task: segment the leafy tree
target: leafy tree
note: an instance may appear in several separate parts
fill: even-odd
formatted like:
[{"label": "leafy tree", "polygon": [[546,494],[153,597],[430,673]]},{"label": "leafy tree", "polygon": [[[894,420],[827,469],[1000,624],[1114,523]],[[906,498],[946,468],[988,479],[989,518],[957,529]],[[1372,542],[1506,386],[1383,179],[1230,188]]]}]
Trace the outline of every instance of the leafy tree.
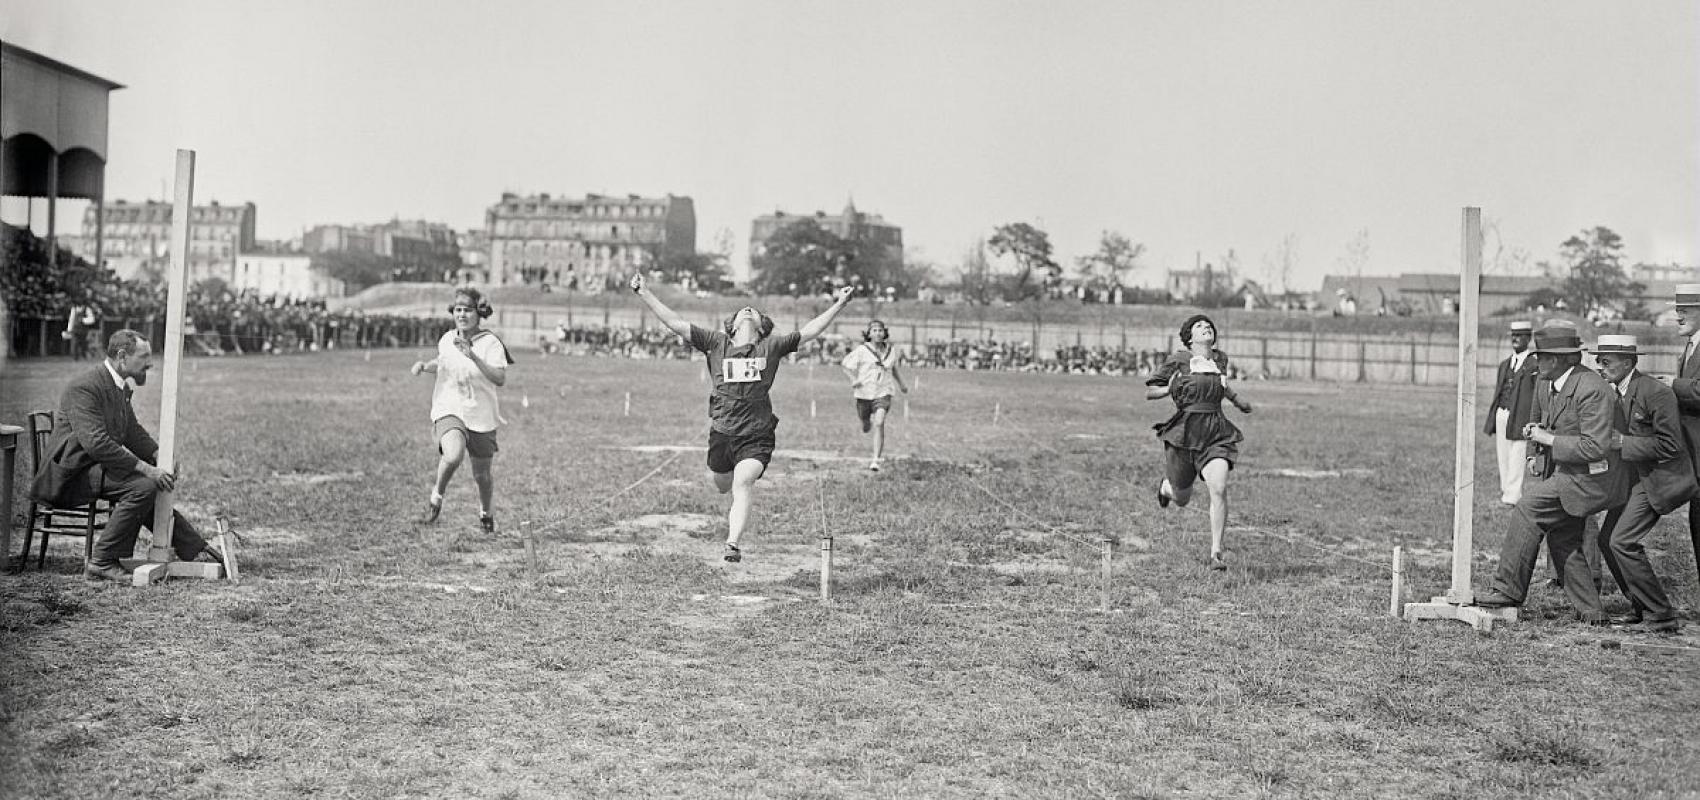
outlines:
[{"label": "leafy tree", "polygon": [[404,271],[394,259],[376,253],[353,251],[333,251],[314,254],[312,258],[313,265],[324,269],[329,276],[344,281],[351,293],[376,284],[400,279]]},{"label": "leafy tree", "polygon": [[1094,254],[1076,258],[1077,272],[1083,283],[1092,290],[1107,291],[1114,286],[1123,285],[1131,273],[1139,266],[1138,261],[1146,250],[1145,244],[1132,242],[1127,236],[1113,231],[1105,230],[1101,234],[1098,250]]},{"label": "leafy tree", "polygon": [[825,229],[811,218],[801,218],[779,229],[765,242],[761,253],[752,255],[751,266],[754,273],[754,286],[758,292],[780,294],[789,292],[794,285],[800,293],[815,294],[840,281],[849,281],[845,268],[859,255],[852,243]]},{"label": "leafy tree", "polygon": [[1039,296],[1044,290],[1055,286],[1060,279],[1062,270],[1052,257],[1052,247],[1047,233],[1025,222],[1018,222],[998,226],[987,244],[993,254],[1013,257],[1018,271],[1008,280],[1005,299],[1016,300]]},{"label": "leafy tree", "polygon": [[1560,257],[1568,267],[1568,273],[1563,285],[1564,294],[1575,308],[1586,315],[1613,307],[1646,290],[1645,284],[1629,280],[1621,265],[1623,244],[1620,236],[1604,226],[1598,226],[1565,240],[1560,247]]}]

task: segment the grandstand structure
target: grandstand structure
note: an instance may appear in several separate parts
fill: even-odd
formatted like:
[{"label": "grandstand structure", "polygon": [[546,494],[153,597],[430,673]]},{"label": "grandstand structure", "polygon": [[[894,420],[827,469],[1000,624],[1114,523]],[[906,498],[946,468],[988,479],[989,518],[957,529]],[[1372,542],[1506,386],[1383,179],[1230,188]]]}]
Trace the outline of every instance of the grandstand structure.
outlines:
[{"label": "grandstand structure", "polygon": [[[0,197],[28,198],[28,220],[23,227],[34,226],[34,200],[43,199],[46,207],[45,237],[50,248],[57,245],[59,200],[72,199],[92,201],[98,210],[104,203],[105,168],[108,158],[109,98],[112,91],[124,88],[121,84],[8,42],[0,42],[0,117]],[[93,230],[95,262],[99,263],[103,248],[103,227]]]}]

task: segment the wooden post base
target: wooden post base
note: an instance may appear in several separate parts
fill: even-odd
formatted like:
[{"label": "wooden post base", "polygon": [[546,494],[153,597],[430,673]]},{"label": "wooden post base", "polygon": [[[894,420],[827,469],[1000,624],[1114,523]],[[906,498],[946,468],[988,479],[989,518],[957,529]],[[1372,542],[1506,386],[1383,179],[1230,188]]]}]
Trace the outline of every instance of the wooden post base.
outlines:
[{"label": "wooden post base", "polygon": [[1490,633],[1497,623],[1514,623],[1520,618],[1516,607],[1491,608],[1469,605],[1459,605],[1449,602],[1446,597],[1434,597],[1428,603],[1407,603],[1404,607],[1404,620],[1411,621],[1434,619],[1451,619],[1469,624],[1480,633]]},{"label": "wooden post base", "polygon": [[152,562],[141,564],[135,568],[132,576],[133,586],[147,586],[169,577],[185,577],[205,579],[219,579],[225,577],[225,567],[221,564],[198,562],[170,561],[172,562]]}]

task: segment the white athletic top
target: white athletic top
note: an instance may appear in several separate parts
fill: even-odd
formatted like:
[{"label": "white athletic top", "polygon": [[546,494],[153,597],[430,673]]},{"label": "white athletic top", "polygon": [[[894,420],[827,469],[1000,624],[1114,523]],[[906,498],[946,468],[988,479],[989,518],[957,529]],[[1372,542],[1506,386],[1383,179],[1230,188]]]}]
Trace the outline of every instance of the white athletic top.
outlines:
[{"label": "white athletic top", "polygon": [[[440,338],[438,346],[436,380],[431,412],[432,422],[448,416],[456,416],[463,420],[469,430],[476,432],[493,432],[501,422],[495,385],[486,378],[476,365],[455,347],[456,330],[450,330]],[[474,336],[471,349],[486,365],[505,369],[508,364],[506,349],[495,335],[486,330]]]},{"label": "white athletic top", "polygon": [[842,365],[852,382],[853,396],[858,399],[876,399],[880,397],[893,396],[897,390],[896,382],[891,375],[891,370],[898,366],[903,356],[896,345],[890,347],[884,359],[880,358],[868,344],[864,343],[854,348],[842,361]]}]

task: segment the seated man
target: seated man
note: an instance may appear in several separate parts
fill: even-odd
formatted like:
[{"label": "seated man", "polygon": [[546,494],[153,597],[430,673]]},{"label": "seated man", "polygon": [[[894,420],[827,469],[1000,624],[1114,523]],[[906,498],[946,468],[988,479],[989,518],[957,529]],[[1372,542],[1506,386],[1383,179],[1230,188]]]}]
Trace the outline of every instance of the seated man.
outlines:
[{"label": "seated man", "polygon": [[[64,392],[44,463],[39,465],[32,486],[32,496],[40,501],[63,505],[80,505],[98,497],[112,502],[110,519],[98,534],[84,576],[92,580],[129,581],[129,575],[119,559],[132,555],[139,528],[152,525],[156,494],[174,489],[174,476],[155,466],[158,445],[135,417],[126,378],[144,386],[153,361],[150,343],[135,331],[125,329],[111,334],[102,364],[72,380]],[[215,561],[223,561],[180,513],[174,513],[172,545],[179,558],[190,561],[203,554]]]}]

